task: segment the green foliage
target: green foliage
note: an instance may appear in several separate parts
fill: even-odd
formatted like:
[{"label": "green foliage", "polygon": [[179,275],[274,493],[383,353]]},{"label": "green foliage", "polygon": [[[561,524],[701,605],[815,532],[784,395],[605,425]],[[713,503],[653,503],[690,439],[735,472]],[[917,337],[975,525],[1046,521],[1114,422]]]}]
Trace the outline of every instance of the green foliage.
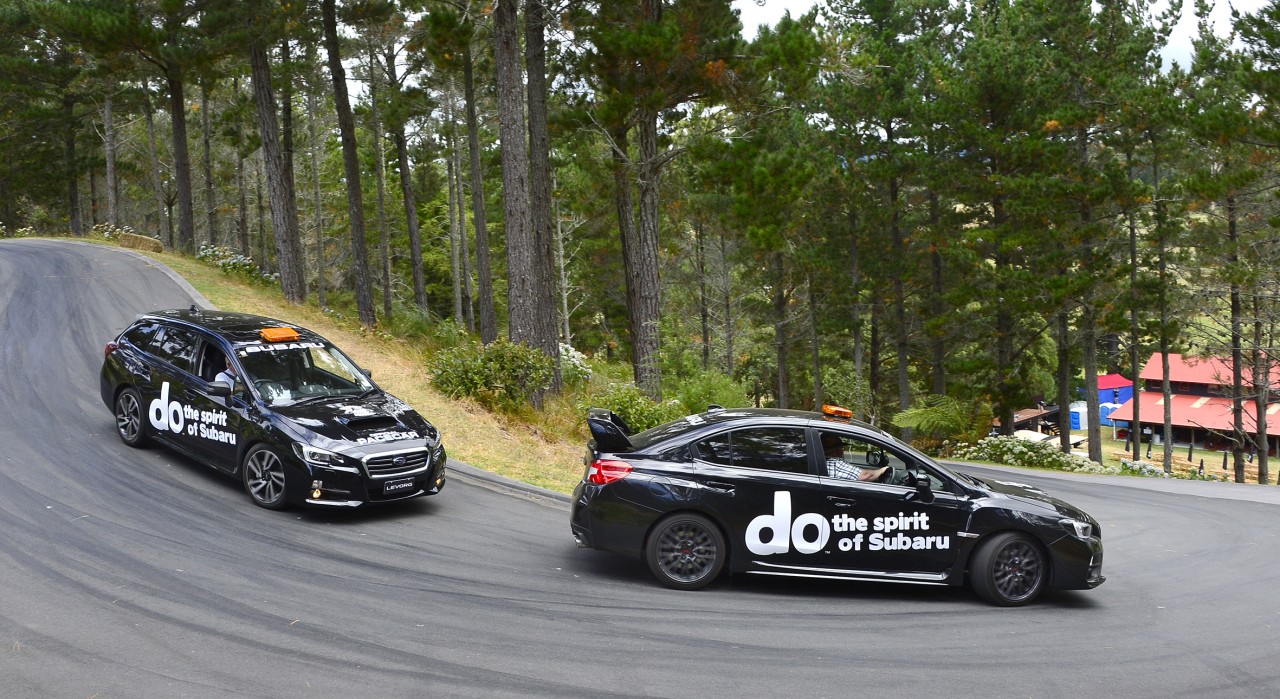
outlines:
[{"label": "green foliage", "polygon": [[223,273],[240,279],[247,282],[260,285],[269,285],[277,283],[279,277],[278,273],[266,273],[260,270],[257,263],[253,259],[227,247],[206,245],[202,245],[196,255],[197,259],[216,265]]},{"label": "green foliage", "polygon": [[430,365],[432,385],[450,397],[470,397],[489,407],[513,411],[529,403],[534,394],[547,389],[551,384],[554,374],[552,359],[538,349],[504,339],[500,339],[486,346],[464,345],[437,354]]},{"label": "green foliage", "polygon": [[973,446],[956,450],[955,454],[957,458],[982,461],[1031,468],[1039,468],[1081,473],[1106,474],[1120,474],[1120,468],[1099,464],[1084,457],[1073,454],[1064,454],[1052,444],[1043,442],[1034,442],[1006,436],[998,436],[985,438]]},{"label": "green foliage", "polygon": [[936,438],[958,438],[967,442],[975,442],[988,432],[992,418],[990,406],[981,401],[963,401],[946,395],[930,395],[924,399],[924,405],[897,413],[891,421],[898,427],[913,429]]},{"label": "green foliage", "polygon": [[709,405],[719,405],[726,408],[743,407],[750,405],[745,388],[731,378],[718,371],[712,370],[698,373],[680,382],[675,395],[687,415],[705,411]]},{"label": "green foliage", "polygon": [[847,408],[853,411],[855,415],[866,415],[871,413],[874,407],[873,400],[867,380],[858,378],[853,362],[843,361],[822,368],[824,397],[827,403]]},{"label": "green foliage", "polygon": [[605,408],[619,415],[633,431],[640,432],[681,417],[687,414],[683,405],[678,400],[669,400],[662,402],[653,401],[632,383],[610,383],[604,391],[590,396],[587,403],[579,405],[580,412],[585,413],[588,408],[593,407]]}]

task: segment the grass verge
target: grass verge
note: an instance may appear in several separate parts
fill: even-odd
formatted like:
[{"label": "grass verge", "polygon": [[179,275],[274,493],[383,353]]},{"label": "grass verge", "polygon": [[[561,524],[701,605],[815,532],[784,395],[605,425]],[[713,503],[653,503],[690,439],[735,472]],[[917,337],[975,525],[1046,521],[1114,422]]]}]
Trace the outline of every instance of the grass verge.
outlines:
[{"label": "grass verge", "polygon": [[175,254],[142,252],[173,269],[220,309],[275,317],[310,328],[334,342],[363,367],[370,370],[378,384],[406,402],[441,430],[449,456],[497,474],[560,492],[570,493],[584,471],[581,460],[586,438],[585,427],[580,424],[571,397],[552,398],[546,406],[547,419],[531,426],[522,420],[509,420],[471,401],[450,399],[430,387],[426,356],[429,348],[381,333],[364,329],[356,322],[328,315],[313,303],[297,305],[286,302],[275,287],[248,284],[196,259]]}]

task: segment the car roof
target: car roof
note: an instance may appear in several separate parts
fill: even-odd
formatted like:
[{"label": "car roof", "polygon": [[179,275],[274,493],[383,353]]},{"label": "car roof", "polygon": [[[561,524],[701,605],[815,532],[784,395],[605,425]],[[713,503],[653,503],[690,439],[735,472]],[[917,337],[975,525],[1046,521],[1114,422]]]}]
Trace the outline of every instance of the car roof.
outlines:
[{"label": "car roof", "polygon": [[835,418],[813,411],[760,408],[732,408],[728,409],[713,409],[699,414],[687,416],[632,436],[630,440],[637,451],[645,451],[648,447],[655,446],[695,433],[717,432],[721,429],[763,424],[788,424],[800,427],[812,426],[817,427],[851,427],[869,431],[876,434],[884,434],[879,428],[858,420]]},{"label": "car roof", "polygon": [[326,341],[320,335],[295,324],[268,317],[251,314],[193,308],[160,310],[144,314],[138,320],[153,320],[174,321],[196,327],[213,333],[233,344],[254,344],[262,342],[259,331],[264,328],[290,328],[297,331],[303,341]]}]

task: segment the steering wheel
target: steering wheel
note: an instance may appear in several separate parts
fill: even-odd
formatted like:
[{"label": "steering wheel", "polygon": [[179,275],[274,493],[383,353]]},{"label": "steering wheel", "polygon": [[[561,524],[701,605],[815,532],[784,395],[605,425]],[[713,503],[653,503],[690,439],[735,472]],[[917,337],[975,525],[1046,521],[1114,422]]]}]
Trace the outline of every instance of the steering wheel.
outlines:
[{"label": "steering wheel", "polygon": [[252,382],[264,399],[269,401],[281,396],[285,393],[283,386],[277,382],[267,379],[258,379]]},{"label": "steering wheel", "polygon": [[884,470],[875,481],[879,483],[892,484],[897,483],[897,471],[893,465],[885,462],[883,466]]}]

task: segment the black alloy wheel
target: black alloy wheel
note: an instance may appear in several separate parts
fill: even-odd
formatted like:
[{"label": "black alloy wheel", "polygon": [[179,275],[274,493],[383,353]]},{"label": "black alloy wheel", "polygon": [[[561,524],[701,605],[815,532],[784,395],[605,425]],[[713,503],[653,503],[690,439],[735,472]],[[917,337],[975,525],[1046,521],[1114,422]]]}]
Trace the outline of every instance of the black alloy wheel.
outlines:
[{"label": "black alloy wheel", "polygon": [[1007,532],[996,535],[982,544],[974,556],[971,571],[971,583],[976,593],[988,602],[1000,606],[1020,606],[1030,603],[1041,591],[1047,577],[1047,561],[1039,545],[1027,536],[1016,532]]},{"label": "black alloy wheel", "polygon": [[245,488],[254,503],[265,508],[275,510],[280,509],[286,504],[285,497],[286,475],[282,461],[276,453],[264,445],[257,445],[247,454],[241,469]]},{"label": "black alloy wheel", "polygon": [[705,517],[695,514],[685,513],[670,516],[658,523],[650,534],[646,548],[646,561],[652,573],[667,587],[684,590],[696,590],[708,585],[718,576],[725,563],[727,550],[723,536],[718,527]]},{"label": "black alloy wheel", "polygon": [[115,415],[118,433],[123,442],[130,447],[141,447],[148,441],[145,429],[141,397],[137,390],[132,388],[127,388],[117,396],[115,404]]}]

